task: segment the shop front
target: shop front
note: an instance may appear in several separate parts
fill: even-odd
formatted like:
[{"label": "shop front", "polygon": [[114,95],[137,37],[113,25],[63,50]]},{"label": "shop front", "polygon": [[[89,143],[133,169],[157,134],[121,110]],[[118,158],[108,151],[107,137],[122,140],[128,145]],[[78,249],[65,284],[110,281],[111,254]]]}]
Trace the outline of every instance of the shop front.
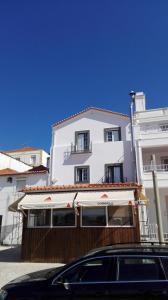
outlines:
[{"label": "shop front", "polygon": [[78,185],[65,187],[47,187],[35,190],[35,189],[25,189],[25,195],[17,205],[17,209],[23,212],[23,223],[22,258],[24,261],[45,262],[68,262],[82,255],[86,254],[89,250],[103,246],[119,243],[131,243],[140,241],[139,231],[138,210],[136,203],[137,202],[140,188],[137,184],[125,184],[118,186],[111,184],[99,184],[95,185],[89,185],[82,187]]}]

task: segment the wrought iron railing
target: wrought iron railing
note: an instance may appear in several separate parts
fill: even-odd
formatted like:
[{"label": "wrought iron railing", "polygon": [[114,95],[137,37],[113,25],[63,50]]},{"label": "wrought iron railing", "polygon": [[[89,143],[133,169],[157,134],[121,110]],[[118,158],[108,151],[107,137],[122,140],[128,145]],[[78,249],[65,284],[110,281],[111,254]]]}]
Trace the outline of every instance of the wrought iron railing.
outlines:
[{"label": "wrought iron railing", "polygon": [[90,143],[86,146],[80,147],[78,147],[78,145],[71,144],[71,154],[86,153],[91,153],[92,151],[92,143]]}]

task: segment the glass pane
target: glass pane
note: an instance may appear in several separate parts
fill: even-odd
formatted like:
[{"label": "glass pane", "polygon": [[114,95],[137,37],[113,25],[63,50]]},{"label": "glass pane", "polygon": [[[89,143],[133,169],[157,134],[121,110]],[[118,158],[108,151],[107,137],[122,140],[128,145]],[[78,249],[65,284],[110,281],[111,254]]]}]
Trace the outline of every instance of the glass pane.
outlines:
[{"label": "glass pane", "polygon": [[32,227],[41,226],[50,226],[51,218],[51,210],[44,210],[40,209],[38,210],[30,210],[29,213],[29,217],[28,226]]},{"label": "glass pane", "polygon": [[92,208],[87,207],[83,207],[82,210],[82,225],[85,226],[106,226],[106,211],[105,207],[90,207]]},{"label": "glass pane", "polygon": [[80,264],[76,267],[66,272],[61,276],[61,280],[64,282],[68,282],[72,283],[77,282],[100,282],[109,280],[108,275],[109,268],[110,266],[110,262],[109,258],[105,258],[103,259],[96,259],[90,260],[87,262],[82,263]]},{"label": "glass pane", "polygon": [[79,151],[83,151],[84,149],[84,133],[78,133],[77,138],[77,150]]},{"label": "glass pane", "polygon": [[88,176],[89,178],[88,172],[89,174],[89,169],[87,168],[77,168],[77,172],[76,176],[77,174],[76,181],[77,182],[86,182],[89,180]]},{"label": "glass pane", "polygon": [[109,206],[108,209],[108,225],[115,226],[132,226],[133,224],[133,220],[132,207],[130,206]]},{"label": "glass pane", "polygon": [[69,208],[65,209],[61,209],[63,210],[58,209],[54,209],[52,213],[53,221],[53,226],[75,226],[75,214],[74,209],[70,209]]},{"label": "glass pane", "polygon": [[106,141],[113,141],[112,131],[109,131],[105,134],[107,135]]},{"label": "glass pane", "polygon": [[121,258],[119,261],[119,280],[133,281],[160,280],[164,279],[164,275],[162,270],[158,259],[152,258]]},{"label": "glass pane", "polygon": [[113,168],[114,176],[113,181],[116,182],[120,182],[121,180],[121,167],[119,166],[114,166]]},{"label": "glass pane", "polygon": [[119,130],[117,129],[118,130],[113,130],[113,141],[119,141]]}]

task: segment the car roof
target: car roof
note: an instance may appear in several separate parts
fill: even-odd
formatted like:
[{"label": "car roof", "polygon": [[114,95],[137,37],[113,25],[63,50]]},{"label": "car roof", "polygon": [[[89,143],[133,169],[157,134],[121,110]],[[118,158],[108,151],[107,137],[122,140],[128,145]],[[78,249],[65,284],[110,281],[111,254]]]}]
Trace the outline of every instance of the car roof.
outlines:
[{"label": "car roof", "polygon": [[150,242],[143,242],[141,243],[137,243],[119,244],[109,245],[104,247],[93,249],[88,252],[85,256],[89,256],[108,255],[123,255],[128,254],[132,255],[136,254],[140,255],[159,255],[168,256],[168,244],[165,243],[165,244]]}]

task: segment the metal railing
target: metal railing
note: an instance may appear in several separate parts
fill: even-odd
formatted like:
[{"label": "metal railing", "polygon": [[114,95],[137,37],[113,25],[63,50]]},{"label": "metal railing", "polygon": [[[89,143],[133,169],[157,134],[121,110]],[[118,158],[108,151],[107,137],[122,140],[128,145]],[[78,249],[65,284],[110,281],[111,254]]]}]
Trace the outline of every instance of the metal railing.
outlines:
[{"label": "metal railing", "polygon": [[168,172],[168,164],[162,164],[158,165],[145,165],[143,166],[143,170],[145,173],[153,171],[153,170],[161,172]]},{"label": "metal railing", "polygon": [[86,146],[82,147],[78,147],[78,145],[75,145],[71,144],[71,154],[86,153],[91,153],[92,151],[92,143],[90,143]]}]

